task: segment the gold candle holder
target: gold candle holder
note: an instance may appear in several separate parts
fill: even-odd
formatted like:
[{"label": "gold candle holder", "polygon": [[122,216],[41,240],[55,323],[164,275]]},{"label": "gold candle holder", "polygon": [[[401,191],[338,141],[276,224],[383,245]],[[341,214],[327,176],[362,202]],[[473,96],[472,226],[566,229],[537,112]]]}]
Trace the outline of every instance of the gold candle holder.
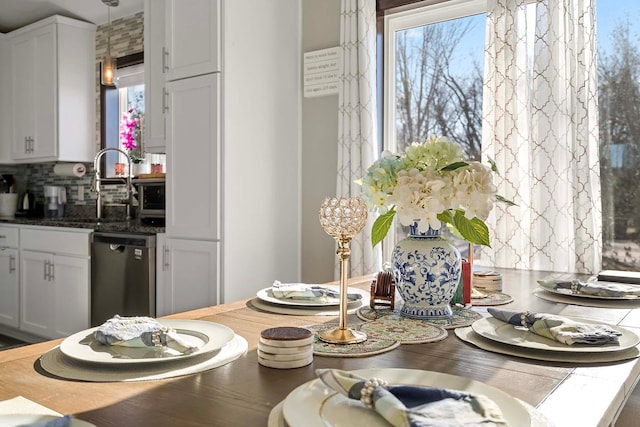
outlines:
[{"label": "gold candle holder", "polygon": [[365,333],[348,328],[347,323],[348,262],[350,255],[350,242],[353,237],[360,232],[366,223],[367,217],[367,209],[363,200],[359,197],[347,198],[332,198],[326,197],[321,206],[319,213],[319,219],[324,231],[336,240],[338,244],[337,255],[340,261],[340,289],[339,322],[338,328],[322,331],[318,336],[320,340],[335,344],[351,344],[365,341],[367,337]]}]

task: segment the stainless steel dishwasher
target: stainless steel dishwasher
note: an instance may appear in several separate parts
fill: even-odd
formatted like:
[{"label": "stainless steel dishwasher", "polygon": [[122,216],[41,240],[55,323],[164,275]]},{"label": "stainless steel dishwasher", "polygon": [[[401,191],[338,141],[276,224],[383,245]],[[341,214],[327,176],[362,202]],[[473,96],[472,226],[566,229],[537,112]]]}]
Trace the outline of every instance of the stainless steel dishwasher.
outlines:
[{"label": "stainless steel dishwasher", "polygon": [[91,249],[91,326],[97,326],[117,314],[124,316],[155,316],[155,295],[156,239],[155,235],[111,232],[94,232],[92,236]]}]

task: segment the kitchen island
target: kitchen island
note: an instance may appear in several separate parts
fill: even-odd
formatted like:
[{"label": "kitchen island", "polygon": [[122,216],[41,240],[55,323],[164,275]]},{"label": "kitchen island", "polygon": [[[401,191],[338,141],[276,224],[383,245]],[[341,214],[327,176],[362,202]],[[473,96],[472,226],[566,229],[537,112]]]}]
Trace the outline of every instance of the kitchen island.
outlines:
[{"label": "kitchen island", "polygon": [[[126,383],[122,382],[98,383],[71,381],[51,377],[39,367],[38,357],[62,342],[55,340],[0,352],[0,400],[21,396],[64,414],[70,414],[99,426],[203,426],[266,425],[270,411],[296,387],[315,378],[315,368],[337,368],[351,370],[369,368],[404,368],[437,371],[470,378],[491,385],[535,407],[557,426],[601,426],[613,424],[619,412],[633,390],[640,375],[640,358],[613,363],[581,364],[543,362],[484,351],[459,339],[451,329],[445,340],[426,344],[406,344],[386,353],[362,358],[316,357],[310,366],[284,371],[258,365],[256,350],[261,330],[274,326],[300,326],[335,321],[331,316],[296,316],[261,312],[250,308],[246,300],[172,315],[167,318],[205,320],[226,325],[248,341],[249,349],[247,354],[228,364],[202,373],[172,379]],[[524,309],[590,318],[617,324],[640,333],[640,309],[598,308],[568,305],[547,301],[532,295],[536,280],[542,278],[546,273],[514,270],[501,270],[505,292],[513,296],[514,302],[503,307]],[[352,285],[367,289],[371,278],[352,279]],[[480,313],[487,313],[484,308],[476,308]]]}]

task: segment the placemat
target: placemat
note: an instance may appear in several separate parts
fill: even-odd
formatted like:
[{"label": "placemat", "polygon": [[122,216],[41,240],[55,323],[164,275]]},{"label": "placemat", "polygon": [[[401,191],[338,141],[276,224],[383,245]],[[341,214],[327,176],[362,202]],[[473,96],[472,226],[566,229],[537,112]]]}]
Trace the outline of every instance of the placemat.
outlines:
[{"label": "placemat", "polygon": [[123,382],[165,379],[204,371],[224,365],[236,359],[245,354],[248,348],[248,343],[244,338],[236,334],[234,338],[219,350],[184,360],[175,360],[164,362],[123,365],[89,363],[76,360],[64,355],[57,347],[42,355],[37,362],[43,370],[59,378],[92,382]]},{"label": "placemat", "polygon": [[557,294],[545,290],[541,288],[532,291],[535,296],[548,301],[576,305],[601,308],[610,308],[627,309],[640,308],[640,300],[617,300],[579,297]]},{"label": "placemat", "polygon": [[398,341],[402,344],[420,344],[440,341],[444,339],[448,336],[448,332],[444,328],[429,323],[412,321],[414,319],[404,318],[397,319],[390,316],[386,316],[374,321],[366,322],[358,328],[369,336],[388,336]]},{"label": "placemat", "polygon": [[581,363],[589,363],[612,362],[626,360],[636,358],[640,356],[640,350],[636,347],[621,351],[608,351],[600,353],[572,353],[541,350],[519,347],[501,343],[486,339],[479,335],[470,327],[456,329],[455,334],[462,340],[472,344],[484,350],[502,354],[543,361],[554,362]]},{"label": "placemat", "polygon": [[372,309],[368,306],[359,308],[355,314],[361,319],[367,322],[378,320],[384,318],[388,320],[409,321],[419,323],[425,323],[441,327],[445,329],[451,329],[461,327],[469,326],[476,320],[483,317],[471,309],[459,307],[452,307],[453,316],[445,318],[423,319],[417,319],[405,317],[400,314],[400,307],[394,310],[384,309]]},{"label": "placemat", "polygon": [[489,306],[504,305],[512,302],[515,300],[511,296],[502,292],[492,292],[482,291],[486,296],[483,298],[471,298],[471,306]]},{"label": "placemat", "polygon": [[[339,316],[339,306],[333,306],[325,308],[321,307],[298,308],[298,307],[273,304],[262,301],[256,297],[247,302],[246,306],[251,309],[264,312],[279,314],[310,316]],[[361,307],[370,305],[368,298],[366,301],[362,300],[358,302],[348,305],[347,310],[347,314],[353,314]]]},{"label": "placemat", "polygon": [[[314,356],[339,357],[348,357],[352,358],[369,356],[383,353],[394,349],[401,345],[400,341],[384,335],[379,335],[374,332],[367,336],[367,340],[361,343],[351,344],[333,344],[324,342],[318,339],[318,332],[338,327],[338,323],[324,323],[307,326],[304,327],[314,332],[315,337],[313,347]],[[358,330],[360,325],[350,327]]]},{"label": "placemat", "polygon": [[[531,419],[531,427],[551,427],[554,425],[547,418],[531,405],[519,399],[515,399],[527,410]],[[267,427],[288,427],[288,426],[284,418],[283,411],[284,400],[275,405],[269,414]]]}]

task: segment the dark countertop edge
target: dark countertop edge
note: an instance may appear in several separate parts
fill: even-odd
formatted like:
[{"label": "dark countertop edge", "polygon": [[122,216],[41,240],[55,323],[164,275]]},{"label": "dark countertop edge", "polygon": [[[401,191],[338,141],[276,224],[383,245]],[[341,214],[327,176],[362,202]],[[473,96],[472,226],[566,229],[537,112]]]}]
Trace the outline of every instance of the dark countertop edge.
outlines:
[{"label": "dark countertop edge", "polygon": [[104,222],[94,222],[83,219],[66,218],[62,219],[34,218],[16,218],[14,219],[0,219],[0,225],[10,224],[15,225],[23,225],[52,227],[89,229],[95,231],[105,231],[126,232],[139,233],[156,234],[165,232],[165,227],[141,224],[140,219],[126,220],[119,221],[117,220],[107,220]]}]

